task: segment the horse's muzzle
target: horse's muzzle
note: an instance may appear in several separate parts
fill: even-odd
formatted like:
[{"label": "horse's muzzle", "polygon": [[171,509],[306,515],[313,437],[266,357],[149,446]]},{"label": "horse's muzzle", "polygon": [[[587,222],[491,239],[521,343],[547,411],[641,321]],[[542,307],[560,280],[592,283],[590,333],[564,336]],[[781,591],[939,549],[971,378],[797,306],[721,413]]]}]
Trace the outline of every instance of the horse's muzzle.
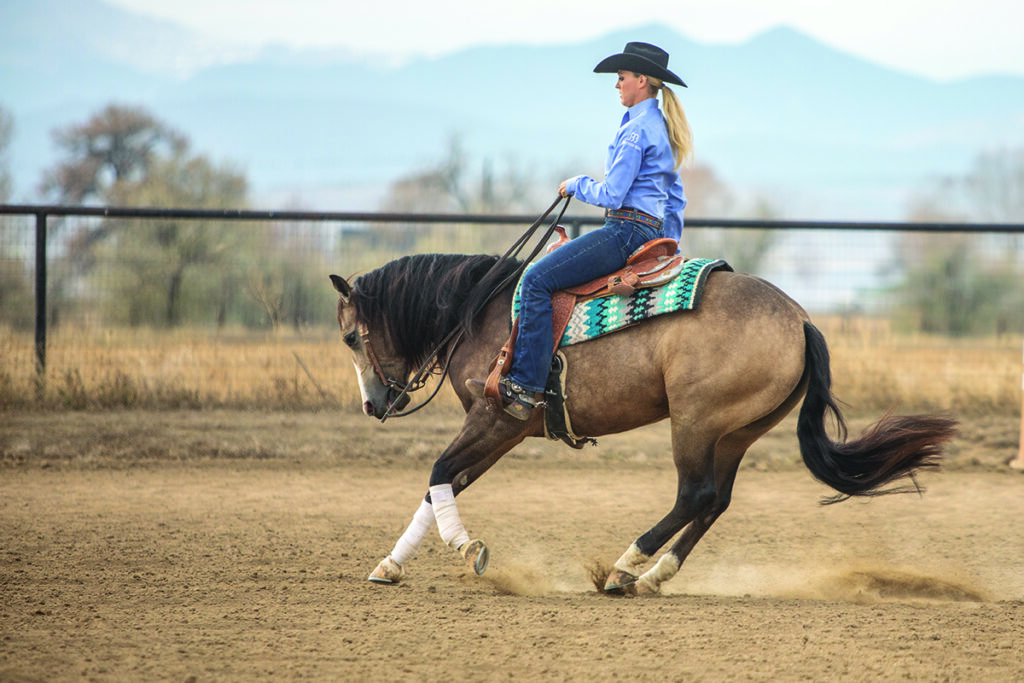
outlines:
[{"label": "horse's muzzle", "polygon": [[376,404],[372,401],[368,400],[363,403],[363,409],[365,414],[382,420],[388,412],[398,412],[404,409],[410,403],[410,398],[407,393],[403,395],[397,389],[389,387],[386,393],[385,405]]}]

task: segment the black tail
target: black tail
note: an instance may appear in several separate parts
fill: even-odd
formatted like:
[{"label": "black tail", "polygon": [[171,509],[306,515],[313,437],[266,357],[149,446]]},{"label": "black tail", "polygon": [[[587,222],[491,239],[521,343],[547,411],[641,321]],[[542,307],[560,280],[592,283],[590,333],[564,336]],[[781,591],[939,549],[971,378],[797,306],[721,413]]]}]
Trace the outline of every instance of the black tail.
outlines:
[{"label": "black tail", "polygon": [[[958,421],[947,417],[922,415],[914,416],[886,416],[870,428],[857,440],[846,442],[846,427],[844,419],[832,393],[829,351],[822,333],[808,321],[804,325],[806,347],[805,372],[808,376],[808,389],[799,415],[797,433],[804,463],[818,480],[841,493],[822,502],[833,503],[855,496],[867,496],[920,490],[913,478],[914,472],[920,468],[937,466],[943,444],[956,434]],[[841,442],[833,442],[826,432],[825,424],[828,411],[834,416]],[[884,485],[903,477],[909,477],[914,484],[910,487],[883,489]]]}]

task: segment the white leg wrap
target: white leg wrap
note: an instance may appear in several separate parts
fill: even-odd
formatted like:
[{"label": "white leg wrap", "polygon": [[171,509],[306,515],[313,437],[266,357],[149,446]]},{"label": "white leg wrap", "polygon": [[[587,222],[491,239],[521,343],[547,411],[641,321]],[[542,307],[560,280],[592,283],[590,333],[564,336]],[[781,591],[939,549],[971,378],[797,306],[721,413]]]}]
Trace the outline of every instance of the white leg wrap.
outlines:
[{"label": "white leg wrap", "polygon": [[457,509],[453,490],[450,484],[431,486],[429,490],[431,499],[433,513],[437,523],[439,533],[443,541],[453,549],[457,549],[469,540],[468,534],[462,522]]},{"label": "white leg wrap", "polygon": [[642,587],[653,593],[659,592],[662,583],[674,577],[678,572],[681,564],[678,558],[671,552],[666,552],[652,568],[641,576],[638,582]]},{"label": "white leg wrap", "polygon": [[408,527],[396,543],[391,554],[392,559],[400,565],[413,558],[418,551],[423,541],[433,527],[435,519],[432,505],[424,499],[421,503]]},{"label": "white leg wrap", "polygon": [[643,565],[649,561],[650,557],[643,554],[634,542],[621,557],[614,563],[614,568],[634,575],[638,574]]}]

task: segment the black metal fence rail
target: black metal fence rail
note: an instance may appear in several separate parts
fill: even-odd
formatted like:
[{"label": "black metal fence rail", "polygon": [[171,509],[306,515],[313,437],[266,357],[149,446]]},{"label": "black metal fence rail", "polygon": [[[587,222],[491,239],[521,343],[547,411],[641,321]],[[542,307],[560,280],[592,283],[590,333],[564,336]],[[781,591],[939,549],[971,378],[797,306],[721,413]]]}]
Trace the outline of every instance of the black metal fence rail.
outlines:
[{"label": "black metal fence rail", "polygon": [[[300,221],[354,223],[393,223],[503,225],[529,225],[537,218],[532,215],[498,214],[441,214],[374,212],[323,212],[309,211],[176,209],[144,207],[106,207],[20,204],[8,205],[0,204],[0,215],[35,217],[35,350],[37,369],[41,376],[45,372],[46,356],[47,227],[49,217],[90,217],[132,219],[167,219],[262,221]],[[735,219],[695,218],[686,220],[687,229],[733,229],[916,232],[1024,233],[1024,223],[900,222]],[[575,237],[584,226],[601,225],[605,220],[599,215],[565,215],[561,221]]]},{"label": "black metal fence rail", "polygon": [[[0,215],[36,216],[37,220],[51,216],[71,216],[156,219],[163,218],[254,221],[269,220],[292,221],[407,223],[451,223],[488,225],[531,224],[537,216],[521,214],[443,214],[383,212],[317,212],[311,211],[174,209],[145,207],[99,207],[85,206],[0,204]],[[1024,223],[907,222],[848,221],[687,218],[685,226],[689,228],[824,230],[863,230],[872,231],[1014,233],[1024,232]],[[561,221],[568,226],[600,225],[605,221],[601,215],[565,215]]]}]

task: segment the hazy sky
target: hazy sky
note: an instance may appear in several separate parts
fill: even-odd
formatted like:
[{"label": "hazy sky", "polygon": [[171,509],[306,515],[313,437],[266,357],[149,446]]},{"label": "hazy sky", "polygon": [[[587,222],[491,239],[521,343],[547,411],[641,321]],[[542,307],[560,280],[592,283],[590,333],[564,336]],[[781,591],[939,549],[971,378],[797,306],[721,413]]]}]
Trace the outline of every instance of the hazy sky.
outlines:
[{"label": "hazy sky", "polygon": [[[274,43],[300,47],[337,47],[403,56],[442,53],[480,44],[580,42],[614,30],[658,21],[699,42],[736,43],[773,26],[791,25],[825,43],[867,59],[908,72],[943,79],[988,73],[1024,74],[1024,2],[1018,0],[845,0],[841,2],[806,0],[642,0],[638,3],[610,3],[605,0],[514,0],[506,2],[483,0],[383,0],[360,2],[341,0],[109,0],[113,4],[176,22],[232,43],[255,45]],[[642,7],[623,10],[628,4]]]}]

